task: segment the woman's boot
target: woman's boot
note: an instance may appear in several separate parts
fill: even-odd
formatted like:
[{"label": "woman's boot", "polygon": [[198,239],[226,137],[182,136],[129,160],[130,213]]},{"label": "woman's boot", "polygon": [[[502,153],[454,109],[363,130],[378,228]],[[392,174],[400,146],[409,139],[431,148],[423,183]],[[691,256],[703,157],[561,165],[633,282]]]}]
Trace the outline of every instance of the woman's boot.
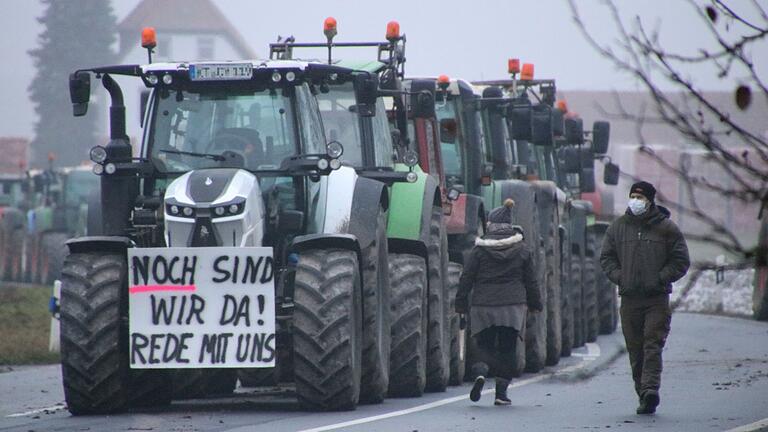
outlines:
[{"label": "woman's boot", "polygon": [[510,380],[505,379],[497,377],[495,381],[496,384],[494,405],[501,406],[511,405],[511,400],[507,396],[507,389],[510,383]]}]

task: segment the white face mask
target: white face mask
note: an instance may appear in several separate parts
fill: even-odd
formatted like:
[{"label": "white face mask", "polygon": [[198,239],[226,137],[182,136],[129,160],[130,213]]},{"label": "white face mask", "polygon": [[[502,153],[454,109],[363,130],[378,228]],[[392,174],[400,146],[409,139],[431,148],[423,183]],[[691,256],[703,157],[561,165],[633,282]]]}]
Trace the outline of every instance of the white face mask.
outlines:
[{"label": "white face mask", "polygon": [[647,206],[645,201],[637,198],[630,198],[629,201],[628,206],[630,210],[634,215],[638,216],[643,214],[647,210]]}]

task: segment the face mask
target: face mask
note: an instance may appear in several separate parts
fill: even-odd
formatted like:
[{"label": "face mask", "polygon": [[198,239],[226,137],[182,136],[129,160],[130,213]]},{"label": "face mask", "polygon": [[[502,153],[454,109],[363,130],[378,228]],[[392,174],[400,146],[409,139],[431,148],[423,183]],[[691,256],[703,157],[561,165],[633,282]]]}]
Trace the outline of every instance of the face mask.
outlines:
[{"label": "face mask", "polygon": [[647,209],[646,204],[643,200],[636,198],[630,198],[628,205],[629,208],[632,213],[637,216],[642,215]]}]

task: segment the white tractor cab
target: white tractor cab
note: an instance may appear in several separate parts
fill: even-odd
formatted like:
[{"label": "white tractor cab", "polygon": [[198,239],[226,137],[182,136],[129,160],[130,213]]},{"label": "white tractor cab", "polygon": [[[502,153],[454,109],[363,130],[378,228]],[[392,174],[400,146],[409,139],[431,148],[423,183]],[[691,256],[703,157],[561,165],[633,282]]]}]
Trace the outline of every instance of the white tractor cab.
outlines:
[{"label": "white tractor cab", "polygon": [[[371,110],[364,85],[356,84],[370,75],[347,68],[313,62],[258,60],[111,66],[80,70],[69,76],[74,115],[85,115],[90,94],[90,78],[95,75],[110,93],[111,142],[91,149],[95,173],[101,177],[99,236],[71,239],[62,277],[61,319],[63,380],[68,409],[74,414],[115,412],[138,406],[169,403],[171,399],[234,391],[237,369],[258,368],[295,383],[298,400],[306,408],[321,410],[354,409],[360,397],[363,335],[363,293],[369,289],[363,276],[364,250],[376,240],[375,221],[387,194],[384,184],[359,176],[353,168],[342,165],[343,143],[327,141],[315,94],[330,82],[354,82],[358,110]],[[140,154],[135,158],[126,132],[122,92],[111,75],[135,76],[152,89],[144,116],[145,126]],[[155,35],[145,30],[143,45],[151,51]]]}]

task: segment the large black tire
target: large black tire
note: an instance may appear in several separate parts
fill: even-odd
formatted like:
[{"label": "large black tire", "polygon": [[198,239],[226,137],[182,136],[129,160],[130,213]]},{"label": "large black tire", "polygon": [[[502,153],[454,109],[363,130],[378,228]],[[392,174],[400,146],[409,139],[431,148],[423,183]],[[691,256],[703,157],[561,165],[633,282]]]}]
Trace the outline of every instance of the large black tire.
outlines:
[{"label": "large black tire", "polygon": [[427,278],[427,267],[424,259],[416,255],[406,254],[389,254],[389,263],[391,294],[391,342],[389,387],[388,394],[393,397],[417,397],[423,394],[426,382],[427,332],[428,291]]},{"label": "large black tire", "polygon": [[363,282],[363,349],[360,403],[379,403],[383,401],[387,393],[389,380],[391,334],[389,270],[388,265],[388,246],[386,234],[387,222],[387,213],[381,208],[377,218],[376,233],[373,243],[362,252],[363,262],[362,270]]},{"label": "large black tire", "polygon": [[598,247],[596,253],[596,269],[598,301],[599,329],[599,333],[605,335],[613,333],[616,330],[618,310],[618,296],[616,287],[607,277],[603,271],[599,263],[599,251],[601,247],[604,236],[604,232],[600,232],[596,238],[596,244]]},{"label": "large black tire", "polygon": [[585,342],[585,330],[583,308],[583,278],[584,256],[583,251],[576,245],[572,245],[574,249],[571,258],[571,303],[573,311],[573,326],[574,330],[573,343],[573,348],[577,348],[583,346]]},{"label": "large black tire", "polygon": [[446,288],[447,266],[448,250],[442,208],[434,205],[431,217],[428,250],[428,278],[429,310],[427,368],[427,376],[426,391],[434,392],[445,391],[448,384],[450,373],[450,324],[448,310],[450,305]]},{"label": "large black tire", "polygon": [[61,358],[64,393],[68,409],[73,415],[102,414],[122,411],[133,406],[157,406],[170,403],[170,380],[166,371],[130,369],[129,364],[127,318],[128,314],[127,261],[124,255],[99,253],[70,254],[65,261],[62,274],[61,305]]},{"label": "large black tire", "polygon": [[464,378],[466,363],[466,336],[465,331],[461,329],[461,322],[460,315],[455,312],[455,299],[459,286],[459,281],[462,270],[462,266],[456,263],[450,262],[448,266],[448,289],[450,304],[449,314],[450,318],[451,340],[449,385],[459,385],[463,382]]},{"label": "large black tire", "polygon": [[172,386],[172,398],[176,400],[180,400],[218,396],[231,395],[236,387],[237,379],[237,369],[221,368],[219,369],[180,369],[172,370],[171,374]]},{"label": "large black tire", "polygon": [[572,295],[571,262],[572,258],[571,254],[570,241],[567,231],[561,231],[561,235],[560,239],[561,245],[561,289],[561,330],[562,341],[561,352],[561,357],[568,357],[571,355],[574,341],[574,320],[572,300]]},{"label": "large black tire", "polygon": [[295,273],[293,334],[294,348],[294,375],[298,400],[304,408],[322,411],[355,409],[359,401],[363,336],[361,279],[358,258],[354,252],[338,249],[323,250],[309,250],[301,252]]},{"label": "large black tire", "polygon": [[546,257],[543,238],[539,234],[537,243],[533,240],[529,243],[533,250],[534,258],[539,289],[544,310],[540,312],[528,311],[526,323],[526,362],[525,371],[533,373],[539,372],[545,365],[547,356],[547,311],[546,268]]},{"label": "large black tire", "polygon": [[57,279],[61,278],[61,271],[64,260],[67,254],[67,248],[65,243],[68,239],[68,235],[60,232],[49,232],[42,235],[41,246],[38,252],[41,255],[37,258],[41,263],[40,282],[44,285],[51,285]]},{"label": "large black tire", "polygon": [[596,342],[599,328],[597,272],[599,271],[597,264],[597,248],[594,230],[590,229],[587,232],[587,237],[584,276],[584,303],[585,325],[585,335],[586,342]]},{"label": "large black tire", "polygon": [[547,297],[546,304],[547,316],[546,361],[546,365],[551,366],[558,364],[560,360],[562,349],[562,296],[560,268],[560,243],[556,207],[549,213],[550,222],[547,227],[547,232],[544,232],[546,261],[546,278],[545,278]]}]

